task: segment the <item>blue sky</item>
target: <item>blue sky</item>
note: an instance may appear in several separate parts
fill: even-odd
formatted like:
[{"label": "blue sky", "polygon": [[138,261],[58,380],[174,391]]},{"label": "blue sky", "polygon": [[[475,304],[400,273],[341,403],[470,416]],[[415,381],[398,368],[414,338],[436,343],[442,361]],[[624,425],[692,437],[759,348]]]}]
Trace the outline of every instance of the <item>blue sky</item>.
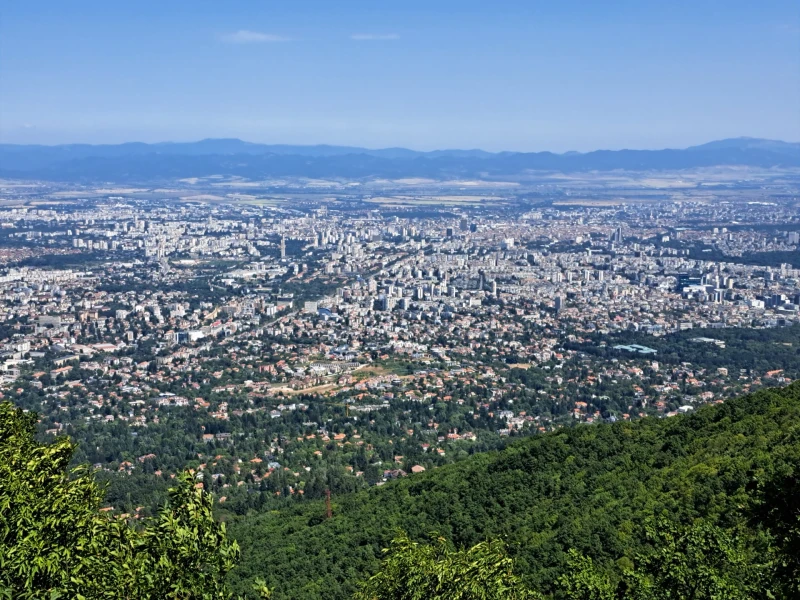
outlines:
[{"label": "blue sky", "polygon": [[114,143],[126,141],[182,141],[213,137],[235,137],[264,143],[343,144],[373,147],[402,146],[420,149],[480,147],[489,150],[550,150],[681,147],[714,139],[744,135],[800,141],[800,3],[795,0],[632,0],[472,1],[430,0],[312,1],[296,0],[119,2],[6,0],[0,9],[0,141],[20,143]]}]

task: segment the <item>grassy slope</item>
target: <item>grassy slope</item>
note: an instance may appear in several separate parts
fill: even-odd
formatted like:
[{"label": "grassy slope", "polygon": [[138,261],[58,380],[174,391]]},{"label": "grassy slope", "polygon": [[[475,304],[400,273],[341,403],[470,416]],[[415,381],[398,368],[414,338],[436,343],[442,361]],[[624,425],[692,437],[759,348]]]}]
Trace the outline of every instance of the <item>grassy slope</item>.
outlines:
[{"label": "grassy slope", "polygon": [[377,567],[381,548],[386,546],[396,528],[401,527],[417,538],[437,530],[460,544],[472,544],[486,537],[505,536],[520,571],[532,585],[544,590],[563,568],[566,550],[573,547],[593,556],[610,568],[642,546],[642,523],[648,515],[664,513],[684,522],[705,516],[730,529],[741,525],[754,496],[748,490],[756,479],[799,444],[796,430],[800,421],[800,383],[781,390],[764,390],[684,417],[579,427],[523,440],[506,449],[357,494],[333,499],[334,518],[323,521],[324,507],[321,503],[302,503],[286,509],[231,522],[231,532],[243,547],[243,562],[231,579],[238,589],[246,592],[253,577],[264,576],[278,598],[349,598],[356,584]]}]

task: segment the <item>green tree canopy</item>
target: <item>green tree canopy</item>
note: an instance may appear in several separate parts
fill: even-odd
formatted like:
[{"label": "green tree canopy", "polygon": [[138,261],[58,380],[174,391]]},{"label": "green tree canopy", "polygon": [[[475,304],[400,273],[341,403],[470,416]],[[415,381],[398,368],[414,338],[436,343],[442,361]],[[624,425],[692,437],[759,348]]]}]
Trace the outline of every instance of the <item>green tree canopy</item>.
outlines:
[{"label": "green tree canopy", "polygon": [[225,525],[214,521],[211,496],[195,486],[190,474],[182,474],[170,494],[170,500],[157,519],[140,528],[132,528],[126,520],[100,511],[103,492],[85,467],[69,468],[75,447],[69,439],[61,438],[50,444],[40,444],[34,439],[36,416],[0,402],[0,598],[46,598],[217,599],[231,597],[225,586],[225,576],[240,555],[237,544],[226,539]]},{"label": "green tree canopy", "polygon": [[664,518],[650,520],[646,526],[647,536],[652,548],[636,555],[633,566],[625,568],[621,578],[614,582],[590,559],[572,550],[567,570],[559,579],[562,597],[572,600],[615,600],[619,599],[642,600],[741,600],[774,597],[768,590],[773,586],[767,563],[760,564],[741,542],[722,529],[702,520],[685,529]]},{"label": "green tree canopy", "polygon": [[503,544],[497,540],[482,542],[466,550],[456,550],[442,537],[434,537],[432,544],[416,544],[404,532],[393,540],[377,574],[365,582],[355,596],[355,600],[519,600],[551,598],[567,600],[742,600],[783,597],[772,593],[774,581],[768,563],[759,564],[743,544],[720,528],[701,520],[685,529],[664,518],[650,520],[646,526],[648,538],[652,545],[647,551],[637,554],[634,563],[624,569],[622,576],[613,580],[589,558],[570,549],[568,565],[560,577],[554,594],[546,596],[528,588],[514,572],[513,560],[507,555]]},{"label": "green tree canopy", "polygon": [[421,544],[413,542],[404,532],[393,540],[384,560],[380,571],[366,582],[355,596],[356,600],[531,600],[540,597],[527,589],[512,571],[513,561],[506,553],[502,543],[498,541],[482,542],[466,550],[456,550],[442,537],[435,537],[432,544]]}]

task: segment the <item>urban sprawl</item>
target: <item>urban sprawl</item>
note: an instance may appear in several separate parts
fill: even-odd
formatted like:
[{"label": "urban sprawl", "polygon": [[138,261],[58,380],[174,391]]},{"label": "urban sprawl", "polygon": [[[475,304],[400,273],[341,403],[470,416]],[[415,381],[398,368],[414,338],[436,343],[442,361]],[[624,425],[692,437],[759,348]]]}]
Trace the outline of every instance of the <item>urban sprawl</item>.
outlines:
[{"label": "urban sprawl", "polygon": [[[0,208],[0,331],[3,396],[39,414],[43,436],[68,434],[80,442],[78,458],[109,474],[167,481],[188,466],[222,504],[248,506],[255,495],[300,499],[380,484],[504,445],[509,438],[572,426],[653,416],[666,418],[767,385],[783,385],[799,375],[800,268],[788,260],[800,245],[800,218],[788,203],[755,201],[660,201],[591,206],[457,204],[440,208],[329,202],[274,203],[146,201],[121,192],[61,204],[47,200]],[[114,508],[139,517],[149,509],[119,500]]]}]

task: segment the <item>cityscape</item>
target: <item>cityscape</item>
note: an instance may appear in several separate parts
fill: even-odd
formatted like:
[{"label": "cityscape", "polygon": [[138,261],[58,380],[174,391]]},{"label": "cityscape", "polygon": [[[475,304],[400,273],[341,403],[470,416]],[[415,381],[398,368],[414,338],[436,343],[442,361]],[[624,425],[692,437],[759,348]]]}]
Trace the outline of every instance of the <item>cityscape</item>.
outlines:
[{"label": "cityscape", "polygon": [[[467,194],[442,209],[428,205],[426,196],[453,192],[431,189],[381,198],[314,187],[316,199],[294,182],[304,200],[276,198],[272,188],[250,190],[249,198],[224,202],[189,197],[152,199],[153,190],[78,190],[60,187],[3,187],[6,208],[0,211],[4,243],[3,298],[4,396],[40,414],[40,431],[84,440],[83,457],[98,470],[168,479],[187,467],[231,510],[247,510],[254,489],[263,495],[323,497],[326,490],[349,491],[429,470],[502,445],[504,437],[535,435],[578,424],[669,417],[764,387],[786,385],[798,376],[797,326],[800,312],[800,269],[787,262],[800,256],[800,221],[795,190],[782,181],[755,193],[729,183],[729,201],[712,203],[706,194],[683,187],[677,199],[643,203],[597,199],[560,204],[518,191],[494,201]],[[156,508],[124,502],[111,508],[135,516]],[[775,348],[764,361],[747,331]]]},{"label": "cityscape", "polygon": [[796,600],[800,595],[800,16],[790,1],[623,3],[449,0],[401,2],[110,2],[37,0],[0,9],[0,595],[2,600]]}]

